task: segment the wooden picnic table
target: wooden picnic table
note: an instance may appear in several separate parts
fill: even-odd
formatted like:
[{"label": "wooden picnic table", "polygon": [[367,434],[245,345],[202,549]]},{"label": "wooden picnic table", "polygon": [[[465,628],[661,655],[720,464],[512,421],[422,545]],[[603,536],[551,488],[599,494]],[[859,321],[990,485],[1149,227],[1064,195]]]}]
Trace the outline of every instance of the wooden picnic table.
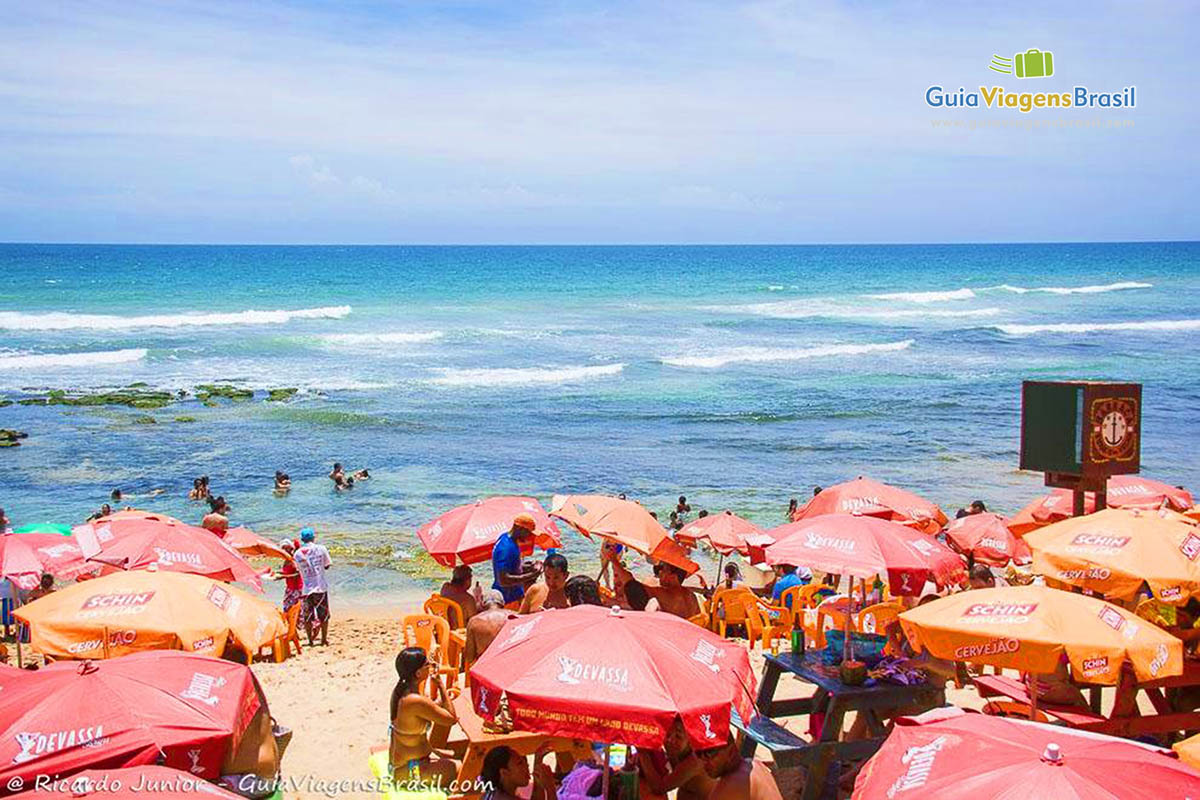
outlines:
[{"label": "wooden picnic table", "polygon": [[[836,789],[841,763],[868,758],[878,750],[886,737],[882,713],[903,707],[907,713],[916,713],[945,705],[944,688],[929,684],[906,686],[882,682],[861,686],[847,686],[840,681],[837,667],[826,666],[819,650],[801,654],[784,653],[766,656],[766,664],[756,703],[759,717],[749,726],[735,719],[735,725],[745,733],[742,749],[743,757],[752,756],[758,746],[763,745],[772,751],[779,766],[800,765],[807,767],[808,773],[802,800],[817,800],[828,790]],[[812,742],[807,742],[774,722],[770,718],[824,714],[819,736]],[[774,699],[780,677],[788,673],[816,687],[814,694],[806,699]],[[863,715],[870,738],[851,742],[839,742],[846,715],[850,710]]]},{"label": "wooden picnic table", "polygon": [[452,702],[462,734],[452,733],[447,741],[450,746],[457,748],[465,745],[465,750],[457,778],[462,795],[473,796],[479,793],[462,792],[462,787],[479,776],[486,754],[494,747],[502,745],[510,747],[519,755],[526,756],[533,754],[543,745],[547,745],[552,752],[569,754],[578,759],[588,759],[591,755],[591,743],[586,741],[524,731],[492,732],[484,730],[484,720],[475,712],[469,693],[463,693]]},{"label": "wooden picnic table", "polygon": [[[1080,685],[1089,691],[1089,707],[1049,704],[1038,700],[1038,711],[1076,729],[1124,737],[1131,737],[1146,734],[1162,734],[1200,730],[1200,710],[1185,709],[1181,703],[1181,689],[1200,687],[1200,660],[1186,658],[1182,674],[1138,683],[1129,669],[1124,670],[1116,687],[1117,696],[1124,699],[1124,705],[1133,710],[1129,714],[1117,716],[1114,709],[1107,714],[1101,712],[1101,687],[1097,685]],[[1031,701],[1025,682],[1007,676],[977,676],[973,680],[982,698],[1005,697],[1016,705],[1009,710],[1028,709]],[[1137,702],[1139,693],[1144,694],[1154,708],[1154,714],[1143,714]]]}]

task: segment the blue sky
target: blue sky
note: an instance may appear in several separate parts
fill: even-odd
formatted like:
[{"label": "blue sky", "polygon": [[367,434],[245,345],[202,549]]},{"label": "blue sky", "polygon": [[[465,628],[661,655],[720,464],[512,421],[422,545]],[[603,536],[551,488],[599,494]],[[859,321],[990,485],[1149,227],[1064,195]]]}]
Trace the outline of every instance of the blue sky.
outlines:
[{"label": "blue sky", "polygon": [[[1200,10],[1186,2],[1095,3],[662,2],[477,2],[143,3],[0,2],[0,241],[227,242],[886,242],[1200,239],[1194,202],[1200,181],[1196,95]],[[1076,84],[1108,90],[1138,85],[1138,108],[1130,112],[1052,112],[1040,119],[1129,118],[1133,128],[1044,130],[933,128],[933,119],[993,120],[1025,118],[998,111],[936,112],[923,102],[928,85],[1067,91]],[[1010,55],[1031,46],[1054,51],[1057,75],[1041,81],[1021,81],[987,71],[991,54]]]}]

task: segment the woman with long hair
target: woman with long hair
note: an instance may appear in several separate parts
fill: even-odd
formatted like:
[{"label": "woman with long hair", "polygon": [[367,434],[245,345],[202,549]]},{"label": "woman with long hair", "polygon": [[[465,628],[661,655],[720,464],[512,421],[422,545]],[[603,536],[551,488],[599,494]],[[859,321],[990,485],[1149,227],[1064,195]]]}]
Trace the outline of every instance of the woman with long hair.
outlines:
[{"label": "woman with long hair", "polygon": [[537,751],[533,770],[531,771],[526,757],[518,754],[509,747],[501,745],[493,748],[485,756],[480,775],[484,800],[518,800],[520,791],[529,786],[532,779],[533,784],[530,800],[555,800],[557,789],[552,771],[542,761],[549,749],[544,746]]},{"label": "woman with long hair", "polygon": [[[429,739],[429,730],[432,725],[448,727],[456,722],[456,715],[440,675],[434,672],[423,648],[410,647],[403,650],[396,657],[395,664],[398,680],[392,692],[390,702],[390,735],[389,762],[395,781],[408,781],[433,782],[445,792],[458,773],[458,766],[452,759],[436,757]],[[439,696],[437,702],[419,693],[421,684],[433,673],[434,692]]]}]

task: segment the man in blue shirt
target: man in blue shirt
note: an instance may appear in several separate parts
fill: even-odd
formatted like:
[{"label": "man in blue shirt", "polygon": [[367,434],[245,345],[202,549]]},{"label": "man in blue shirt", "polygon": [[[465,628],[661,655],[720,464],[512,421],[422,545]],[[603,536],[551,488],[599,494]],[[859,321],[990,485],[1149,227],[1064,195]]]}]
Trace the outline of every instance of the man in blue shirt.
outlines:
[{"label": "man in blue shirt", "polygon": [[526,571],[522,562],[521,545],[533,539],[536,523],[532,516],[527,514],[519,514],[514,519],[511,529],[497,539],[492,552],[492,561],[494,576],[492,587],[502,594],[506,604],[522,600],[527,587],[536,581],[541,572],[535,565]]},{"label": "man in blue shirt", "polygon": [[806,585],[811,581],[811,573],[807,568],[803,569],[804,574],[799,574],[797,566],[782,564],[775,567],[777,576],[772,593],[774,604],[779,605],[783,592],[792,587]]}]

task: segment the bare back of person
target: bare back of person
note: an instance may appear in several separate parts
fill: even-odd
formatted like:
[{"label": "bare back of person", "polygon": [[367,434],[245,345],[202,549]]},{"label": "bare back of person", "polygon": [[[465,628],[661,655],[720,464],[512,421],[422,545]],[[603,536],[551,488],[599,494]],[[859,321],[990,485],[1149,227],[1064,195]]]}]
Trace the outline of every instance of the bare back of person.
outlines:
[{"label": "bare back of person", "polygon": [[782,800],[782,796],[771,772],[764,763],[750,759],[743,759],[738,768],[719,779],[708,796],[708,800]]},{"label": "bare back of person", "polygon": [[656,587],[647,587],[651,595],[658,603],[660,610],[687,619],[701,612],[699,603],[694,592],[687,588],[680,586],[674,587],[662,586]]},{"label": "bare back of person", "polygon": [[467,625],[466,634],[465,656],[468,664],[477,659],[494,640],[507,621],[517,616],[502,608],[490,608],[479,613],[471,618]]},{"label": "bare back of person", "polygon": [[465,617],[463,621],[464,626],[478,611],[474,595],[469,591],[450,582],[446,582],[441,586],[440,594],[444,597],[457,603],[462,610]]},{"label": "bare back of person", "polygon": [[533,613],[547,609],[558,609],[570,607],[564,589],[553,590],[543,582],[538,582],[529,588],[521,604],[520,613],[524,614]]}]

